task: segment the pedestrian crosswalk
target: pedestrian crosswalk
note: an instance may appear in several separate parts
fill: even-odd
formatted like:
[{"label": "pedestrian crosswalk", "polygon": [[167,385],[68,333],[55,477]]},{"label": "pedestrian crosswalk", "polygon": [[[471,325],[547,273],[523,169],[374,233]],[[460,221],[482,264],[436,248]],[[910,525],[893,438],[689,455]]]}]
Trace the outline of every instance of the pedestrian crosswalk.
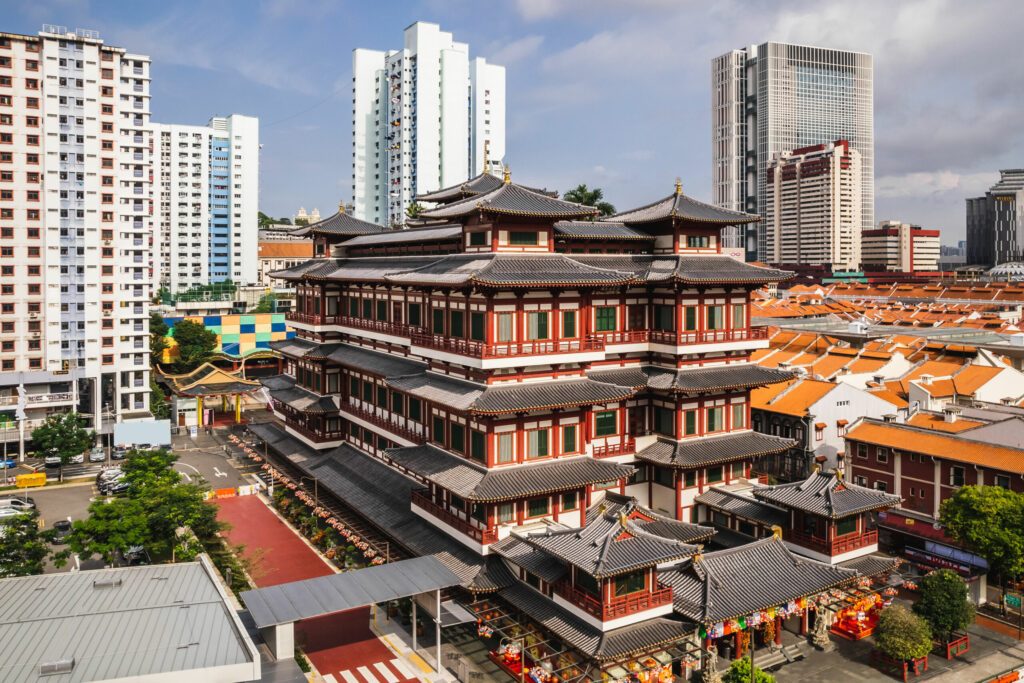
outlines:
[{"label": "pedestrian crosswalk", "polygon": [[419,677],[412,667],[401,659],[396,658],[386,662],[376,662],[358,666],[335,673],[327,673],[322,676],[326,683],[398,683],[415,680]]}]

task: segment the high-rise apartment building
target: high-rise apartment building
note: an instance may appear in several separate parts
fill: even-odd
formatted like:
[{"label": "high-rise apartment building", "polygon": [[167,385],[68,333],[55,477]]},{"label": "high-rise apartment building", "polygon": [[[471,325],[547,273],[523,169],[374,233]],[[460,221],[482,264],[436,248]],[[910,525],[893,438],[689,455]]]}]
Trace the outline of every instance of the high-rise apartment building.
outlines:
[{"label": "high-rise apartment building", "polygon": [[[861,217],[863,230],[874,228],[873,103],[873,60],[870,54],[771,42],[725,53],[712,61],[712,176],[713,202],[720,207],[764,215],[768,192],[766,171],[771,160],[784,151],[827,143],[839,139],[847,140],[861,157]],[[748,259],[766,259],[766,232],[764,224],[724,229],[723,248],[745,247]]]},{"label": "high-rise apartment building", "polygon": [[469,59],[469,45],[453,41],[452,35],[433,23],[417,22],[405,30],[403,49],[387,51],[356,49],[353,53],[353,191],[354,215],[359,219],[383,225],[396,225],[406,221],[406,211],[418,194],[457,184],[481,173],[500,170],[505,152],[505,68],[487,63],[483,58]]},{"label": "high-rise apartment building", "polygon": [[940,250],[940,230],[927,229],[893,220],[880,221],[877,229],[861,231],[862,264],[865,270],[882,270],[909,273],[935,271],[939,270]]},{"label": "high-rise apartment building", "polygon": [[154,124],[159,202],[160,259],[154,268],[154,284],[175,292],[195,286],[230,280],[237,283],[252,284],[258,281],[257,253],[258,233],[259,131],[257,118],[235,114],[227,117],[215,117],[205,126]]},{"label": "high-rise apartment building", "polygon": [[983,196],[966,200],[966,264],[992,266],[1013,261],[1024,261],[1024,169],[1006,169],[1000,171],[1000,179]]},{"label": "high-rise apartment building", "polygon": [[0,422],[8,425],[18,416],[17,426],[0,430],[4,441],[23,439],[50,413],[74,409],[91,417],[94,427],[100,427],[102,414],[117,420],[148,416],[149,388],[148,327],[152,257],[152,145],[150,123],[150,58],[104,44],[96,32],[47,25],[37,36],[0,33],[0,379]]},{"label": "high-rise apartment building", "polygon": [[860,155],[844,139],[833,142],[780,153],[769,164],[766,174],[767,191],[763,226],[765,235],[765,259],[773,263],[816,265],[829,264],[836,270],[858,270],[861,259],[862,194],[861,189],[862,172]]}]

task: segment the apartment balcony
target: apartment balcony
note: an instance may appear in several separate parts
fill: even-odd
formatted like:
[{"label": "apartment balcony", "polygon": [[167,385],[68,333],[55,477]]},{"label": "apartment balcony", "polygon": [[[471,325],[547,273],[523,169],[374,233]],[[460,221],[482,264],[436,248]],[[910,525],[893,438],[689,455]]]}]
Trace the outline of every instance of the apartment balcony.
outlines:
[{"label": "apartment balcony", "polygon": [[785,539],[795,544],[833,557],[879,543],[876,529],[858,534],[850,534],[830,541],[798,531],[793,530],[784,534]]},{"label": "apartment balcony", "polygon": [[651,592],[644,591],[613,598],[605,604],[597,597],[589,593],[579,590],[563,580],[554,585],[554,592],[592,616],[603,621],[607,621],[628,616],[651,609],[672,604],[672,588],[659,583],[657,589]]},{"label": "apartment balcony", "polygon": [[636,451],[636,443],[633,437],[629,436],[620,438],[620,443],[616,444],[593,445],[592,454],[594,458],[606,458],[627,455],[633,455]]},{"label": "apartment balcony", "polygon": [[602,352],[605,347],[604,341],[598,337],[570,340],[538,340],[514,342],[502,342],[490,344],[475,340],[456,338],[443,335],[424,333],[412,333],[411,338],[413,345],[463,356],[484,359],[507,357],[535,356],[598,352]]},{"label": "apartment balcony", "polygon": [[397,424],[384,417],[378,415],[374,412],[362,409],[351,403],[342,403],[341,407],[341,411],[366,422],[372,424],[388,431],[391,433],[416,444],[423,444],[426,440],[426,435],[414,431],[403,426]]},{"label": "apartment balcony", "polygon": [[470,522],[457,516],[449,510],[433,502],[426,493],[420,490],[413,490],[411,497],[412,504],[449,526],[485,545],[496,542],[498,538],[498,533],[496,529],[486,529],[475,526]]}]

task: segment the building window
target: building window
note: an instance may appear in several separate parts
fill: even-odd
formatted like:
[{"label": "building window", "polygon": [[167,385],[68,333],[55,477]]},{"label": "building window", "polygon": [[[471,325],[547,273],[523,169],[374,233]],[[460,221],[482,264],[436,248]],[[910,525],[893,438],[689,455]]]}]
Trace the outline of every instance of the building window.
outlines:
[{"label": "building window", "polygon": [[548,312],[529,312],[527,315],[527,340],[541,340],[548,339],[549,335],[548,328]]},{"label": "building window", "polygon": [[882,463],[888,463],[889,459],[889,449],[884,447],[876,447],[876,458],[877,462]]},{"label": "building window", "polygon": [[596,331],[600,332],[615,331],[617,327],[616,320],[617,309],[613,306],[603,306],[595,308],[596,324]]},{"label": "building window", "polygon": [[420,422],[422,417],[422,405],[420,399],[410,397],[408,400],[408,418],[413,421]]},{"label": "building window", "polygon": [[868,455],[868,449],[867,445],[862,443],[857,443],[857,457],[861,459],[867,459]]},{"label": "building window", "polygon": [[614,579],[614,588],[615,596],[619,597],[642,591],[646,589],[646,572],[641,571],[623,575],[616,576]]},{"label": "building window", "polygon": [[965,471],[963,467],[959,466],[953,466],[950,468],[949,481],[950,486],[960,487],[964,485],[965,479]]},{"label": "building window", "polygon": [[574,338],[577,336],[576,331],[576,311],[562,311],[562,331],[561,336],[564,338]]},{"label": "building window", "polygon": [[694,488],[697,484],[697,470],[688,470],[683,473],[683,484],[684,488]]},{"label": "building window", "polygon": [[655,466],[654,469],[654,475],[653,479],[655,483],[670,488],[674,488],[675,482],[674,470],[672,468]]},{"label": "building window", "polygon": [[502,503],[497,506],[497,523],[510,523],[515,521],[515,507],[514,503]]},{"label": "building window", "polygon": [[675,331],[675,306],[663,305],[659,304],[654,307],[653,324],[653,329],[660,331]]},{"label": "building window", "polygon": [[509,234],[509,244],[516,246],[536,246],[538,243],[538,233],[534,231],[511,231]]},{"label": "building window", "polygon": [[724,468],[721,466],[706,469],[707,475],[707,483],[714,483],[722,481],[724,477]]},{"label": "building window", "polygon": [[697,308],[694,306],[686,306],[684,309],[684,327],[685,331],[693,331],[697,329]]},{"label": "building window", "polygon": [[531,459],[545,457],[549,456],[549,447],[548,430],[544,429],[539,429],[535,430],[531,430],[527,432],[527,457]]},{"label": "building window", "polygon": [[857,532],[857,516],[851,516],[840,519],[836,522],[836,536],[841,536]]},{"label": "building window", "polygon": [[1006,475],[995,475],[994,480],[994,485],[1002,488],[1009,489],[1010,487],[1010,477]]},{"label": "building window", "polygon": [[465,315],[463,311],[457,310],[452,310],[450,313],[450,323],[449,336],[456,338],[463,338],[465,335]]},{"label": "building window", "polygon": [[689,235],[687,238],[687,248],[708,248],[710,244],[710,240],[709,236],[701,236]]},{"label": "building window", "polygon": [[577,425],[568,425],[562,427],[562,449],[563,453],[568,454],[575,453],[579,451],[577,440]]},{"label": "building window", "polygon": [[573,491],[562,494],[562,511],[572,511],[578,509],[579,505],[579,497],[577,492]]},{"label": "building window", "polygon": [[724,430],[724,407],[715,407],[707,409],[707,432],[714,432]]},{"label": "building window", "polygon": [[732,429],[742,429],[746,426],[745,422],[746,412],[746,408],[745,404],[732,404]]},{"label": "building window", "polygon": [[888,491],[887,490],[887,483],[883,481],[874,481],[874,489],[884,492]]},{"label": "building window", "polygon": [[445,420],[439,416],[434,416],[432,422],[432,440],[436,443],[444,445],[445,433]]},{"label": "building window", "polygon": [[746,319],[745,306],[742,304],[732,304],[732,329],[742,329],[746,327]]},{"label": "building window", "polygon": [[486,462],[486,434],[476,430],[470,430],[470,457],[479,462]]},{"label": "building window", "polygon": [[707,329],[712,330],[717,330],[724,329],[725,325],[724,314],[724,307],[720,305],[707,306],[706,314],[707,318]]},{"label": "building window", "polygon": [[449,442],[451,450],[460,453],[465,453],[465,426],[453,422],[450,426],[449,432]]},{"label": "building window", "polygon": [[469,246],[486,246],[486,232],[474,232],[469,234]]},{"label": "building window", "polygon": [[675,412],[671,409],[659,406],[655,406],[653,416],[653,425],[654,431],[660,434],[673,437],[676,435]]},{"label": "building window", "polygon": [[511,313],[499,313],[497,316],[497,338],[499,342],[510,342],[514,340],[514,336],[513,332],[514,326],[514,315]]},{"label": "building window", "polygon": [[513,462],[515,457],[514,448],[514,434],[509,432],[497,434],[497,463],[508,463]]},{"label": "building window", "polygon": [[441,335],[445,334],[444,324],[445,318],[444,310],[439,308],[432,309],[432,330],[434,334]]},{"label": "building window", "polygon": [[594,417],[595,429],[595,437],[603,437],[613,435],[617,433],[617,427],[616,410],[597,412]]},{"label": "building window", "polygon": [[477,341],[485,341],[485,316],[484,312],[474,311],[470,313],[470,339]]},{"label": "building window", "polygon": [[408,306],[408,324],[411,326],[420,326],[421,322],[421,304],[417,303],[410,303]]},{"label": "building window", "polygon": [[538,517],[548,515],[550,511],[550,499],[546,497],[531,499],[527,502],[527,517]]},{"label": "building window", "polygon": [[684,435],[689,436],[693,435],[697,433],[697,410],[688,410],[684,412]]}]

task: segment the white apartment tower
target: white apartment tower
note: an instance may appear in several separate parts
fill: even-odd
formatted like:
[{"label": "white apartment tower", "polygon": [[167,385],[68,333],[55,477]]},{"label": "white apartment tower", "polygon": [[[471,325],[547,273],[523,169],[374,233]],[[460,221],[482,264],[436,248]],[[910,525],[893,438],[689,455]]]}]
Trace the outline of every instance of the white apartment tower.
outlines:
[{"label": "white apartment tower", "polygon": [[[771,42],[729,52],[712,60],[712,179],[713,203],[723,208],[765,215],[767,192],[766,171],[773,158],[785,151],[827,143],[840,139],[848,140],[861,157],[861,210],[862,229],[874,228],[873,103],[873,58],[870,54]],[[723,246],[729,248],[744,247],[748,259],[767,260],[765,224],[723,230]]]},{"label": "white apartment tower", "polygon": [[770,163],[766,173],[767,191],[764,226],[767,260],[774,264],[830,265],[836,270],[858,270],[861,262],[861,234],[862,216],[861,187],[862,171],[860,154],[843,139],[835,142],[779,153]]},{"label": "white apartment tower", "polygon": [[174,293],[196,286],[229,280],[249,285],[257,281],[259,148],[258,118],[235,114],[227,117],[215,117],[205,126],[154,124],[158,191],[160,250],[159,269],[154,271],[154,286],[164,286]]},{"label": "white apartment tower", "polygon": [[469,45],[453,41],[452,35],[433,23],[417,22],[405,30],[403,50],[379,51],[357,48],[353,53],[353,197],[355,217],[378,224],[396,225],[406,221],[406,210],[416,195],[456,184],[484,172],[500,170],[505,153],[505,67],[490,65],[483,58],[469,59]]},{"label": "white apartment tower", "polygon": [[75,409],[90,416],[97,430],[104,414],[115,420],[149,417],[149,307],[152,261],[152,141],[150,127],[150,58],[104,44],[96,32],[47,25],[37,36],[0,33],[0,381],[0,426],[3,441],[25,440],[48,413]]}]

